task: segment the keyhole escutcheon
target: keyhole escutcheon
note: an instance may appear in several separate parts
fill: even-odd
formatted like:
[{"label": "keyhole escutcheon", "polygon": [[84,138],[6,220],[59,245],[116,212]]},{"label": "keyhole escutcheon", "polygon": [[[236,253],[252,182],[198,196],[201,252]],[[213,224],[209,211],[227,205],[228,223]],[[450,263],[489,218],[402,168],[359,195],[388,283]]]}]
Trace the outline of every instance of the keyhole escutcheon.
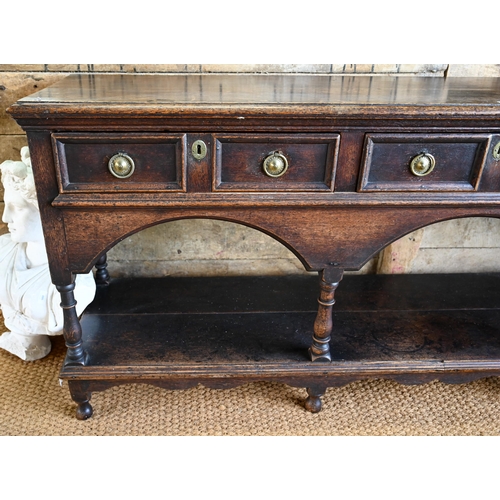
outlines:
[{"label": "keyhole escutcheon", "polygon": [[497,161],[499,161],[500,159],[500,142],[497,142],[494,147],[492,152],[493,158]]},{"label": "keyhole escutcheon", "polygon": [[198,140],[193,143],[192,148],[192,154],[195,159],[199,160],[204,159],[207,153],[207,146],[204,141],[200,140]]}]

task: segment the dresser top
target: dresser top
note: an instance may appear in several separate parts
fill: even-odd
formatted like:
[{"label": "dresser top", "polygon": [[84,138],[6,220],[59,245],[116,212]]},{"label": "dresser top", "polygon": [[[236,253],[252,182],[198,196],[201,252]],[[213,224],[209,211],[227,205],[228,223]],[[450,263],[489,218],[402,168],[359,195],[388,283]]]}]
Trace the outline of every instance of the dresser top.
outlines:
[{"label": "dresser top", "polygon": [[146,104],[150,103],[179,104],[273,104],[277,103],[296,104],[391,104],[396,105],[413,104],[462,105],[475,104],[500,105],[500,78],[490,78],[391,77],[302,75],[215,75],[168,75],[74,74],[54,85],[22,99],[21,103],[45,102],[58,103],[129,103]]},{"label": "dresser top", "polygon": [[272,114],[279,115],[330,115],[401,114],[410,115],[425,112],[435,116],[450,115],[470,116],[475,115],[496,116],[500,115],[500,78],[466,78],[416,77],[293,75],[222,75],[218,74],[186,75],[74,74],[51,86],[20,100],[8,110],[17,118],[40,116],[40,112],[52,116],[94,114],[104,117],[126,112],[147,115],[159,115],[181,113],[213,115],[225,115],[243,113],[258,115]]}]

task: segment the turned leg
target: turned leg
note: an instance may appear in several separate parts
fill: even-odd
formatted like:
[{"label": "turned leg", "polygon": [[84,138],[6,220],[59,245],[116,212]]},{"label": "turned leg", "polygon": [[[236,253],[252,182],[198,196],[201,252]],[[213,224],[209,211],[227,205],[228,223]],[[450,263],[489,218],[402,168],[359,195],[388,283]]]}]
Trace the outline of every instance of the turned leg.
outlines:
[{"label": "turned leg", "polygon": [[69,388],[70,392],[72,398],[78,405],[76,412],[77,419],[81,420],[85,420],[91,417],[93,413],[92,405],[89,402],[91,398],[91,393],[88,389],[88,384],[84,382],[76,381],[68,381]]},{"label": "turned leg", "polygon": [[109,273],[107,269],[108,264],[107,263],[107,255],[105,252],[97,261],[95,265],[96,270],[95,279],[97,286],[105,286],[109,285],[110,277]]},{"label": "turned leg", "polygon": [[331,333],[333,324],[332,319],[332,308],[335,303],[334,294],[343,276],[343,269],[336,267],[329,267],[320,272],[320,294],[318,300],[318,312],[314,324],[314,332],[311,346],[309,349],[310,360],[315,361],[331,361],[330,347]]},{"label": "turned leg", "polygon": [[321,411],[322,407],[322,403],[321,398],[326,392],[326,387],[311,387],[307,389],[308,397],[305,402],[305,408],[312,413],[317,413]]},{"label": "turned leg", "polygon": [[64,324],[63,334],[67,348],[67,358],[66,363],[70,365],[74,364],[81,365],[85,365],[85,353],[83,349],[82,334],[82,329],[76,311],[76,302],[73,292],[76,284],[74,282],[68,285],[60,285],[56,286],[61,295],[61,306],[63,310]]}]

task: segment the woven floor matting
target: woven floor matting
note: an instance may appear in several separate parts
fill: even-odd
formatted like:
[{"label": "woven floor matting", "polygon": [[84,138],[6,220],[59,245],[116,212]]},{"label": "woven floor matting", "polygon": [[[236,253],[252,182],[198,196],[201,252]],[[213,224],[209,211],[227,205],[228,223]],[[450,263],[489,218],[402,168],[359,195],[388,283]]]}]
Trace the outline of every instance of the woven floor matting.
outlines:
[{"label": "woven floor matting", "polygon": [[[93,395],[94,416],[87,421],[79,421],[74,417],[76,405],[71,400],[67,386],[59,387],[58,376],[65,352],[63,337],[55,337],[52,351],[46,358],[33,362],[25,362],[0,349],[0,435],[81,435],[297,435],[500,435],[500,379],[495,377],[461,385],[448,385],[436,382],[418,386],[405,386],[391,381],[375,380],[353,383],[341,388],[329,388],[323,399],[323,410],[318,414],[311,414],[301,406],[306,394],[305,389],[293,388],[285,385],[261,382],[226,390],[216,390],[199,387],[183,391],[169,391],[144,384],[119,386]],[[0,332],[4,330],[3,321],[0,315]]]}]

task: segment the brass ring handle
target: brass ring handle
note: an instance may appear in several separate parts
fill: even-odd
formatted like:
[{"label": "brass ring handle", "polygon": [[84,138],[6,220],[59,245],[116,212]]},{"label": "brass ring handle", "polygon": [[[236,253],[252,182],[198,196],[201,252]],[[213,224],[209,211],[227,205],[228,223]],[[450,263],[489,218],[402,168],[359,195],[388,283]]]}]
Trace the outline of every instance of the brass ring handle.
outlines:
[{"label": "brass ring handle", "polygon": [[276,178],[284,175],[288,168],[288,161],[281,151],[275,151],[267,156],[264,160],[263,165],[263,169],[266,175],[270,177]]},{"label": "brass ring handle", "polygon": [[133,159],[128,155],[124,153],[117,153],[111,157],[108,163],[108,168],[111,174],[117,178],[121,179],[125,179],[130,177],[134,173],[135,165]]},{"label": "brass ring handle", "polygon": [[422,153],[412,158],[410,166],[411,172],[415,175],[421,177],[425,176],[429,174],[433,171],[436,163],[435,158],[429,153]]}]

